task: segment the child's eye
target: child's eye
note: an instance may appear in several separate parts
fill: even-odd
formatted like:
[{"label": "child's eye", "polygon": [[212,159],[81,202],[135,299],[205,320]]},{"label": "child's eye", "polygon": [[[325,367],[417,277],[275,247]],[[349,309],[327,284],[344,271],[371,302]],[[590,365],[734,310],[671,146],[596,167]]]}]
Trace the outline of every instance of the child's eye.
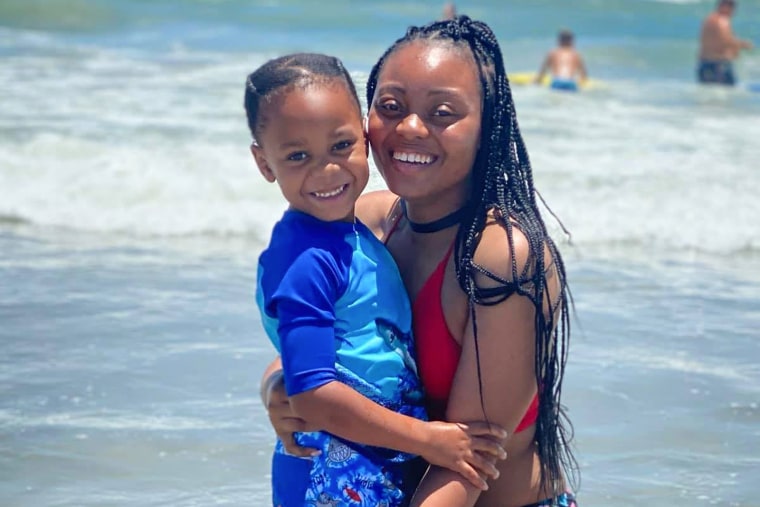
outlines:
[{"label": "child's eye", "polygon": [[333,146],[333,150],[337,151],[341,151],[351,147],[354,143],[354,141],[348,140],[342,140],[337,143]]},{"label": "child's eye", "polygon": [[294,152],[288,155],[286,158],[288,161],[292,161],[296,162],[305,160],[308,156],[306,152],[298,151],[300,152]]}]

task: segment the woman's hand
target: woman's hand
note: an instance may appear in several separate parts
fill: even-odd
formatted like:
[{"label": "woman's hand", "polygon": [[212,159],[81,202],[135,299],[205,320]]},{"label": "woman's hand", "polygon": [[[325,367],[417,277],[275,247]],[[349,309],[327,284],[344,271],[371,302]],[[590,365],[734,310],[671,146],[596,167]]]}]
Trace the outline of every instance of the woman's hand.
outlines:
[{"label": "woman's hand", "polygon": [[310,427],[308,423],[294,414],[285,390],[282,370],[277,370],[263,381],[261,392],[262,396],[262,402],[267,410],[269,419],[277,435],[282,442],[287,453],[299,457],[313,457],[321,452],[316,449],[299,446],[294,439],[294,432],[316,431],[319,429]]},{"label": "woman's hand", "polygon": [[427,422],[429,437],[425,450],[420,455],[430,463],[457,472],[479,489],[484,490],[488,489],[485,478],[498,478],[499,472],[495,465],[498,460],[504,459],[508,456],[502,445],[508,434],[501,427],[483,422],[461,423],[449,423],[438,421]]}]

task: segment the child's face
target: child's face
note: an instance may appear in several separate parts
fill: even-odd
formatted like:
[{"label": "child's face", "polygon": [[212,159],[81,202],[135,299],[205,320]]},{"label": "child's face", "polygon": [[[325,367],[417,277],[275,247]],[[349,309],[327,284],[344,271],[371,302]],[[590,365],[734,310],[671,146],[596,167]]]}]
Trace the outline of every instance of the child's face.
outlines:
[{"label": "child's face", "polygon": [[252,146],[252,153],[263,176],[270,182],[277,181],[285,198],[291,207],[325,221],[351,221],[354,217],[354,204],[368,182],[369,172],[360,111],[353,97],[341,82],[319,83],[286,91],[262,109],[263,127],[257,136],[258,146]]}]

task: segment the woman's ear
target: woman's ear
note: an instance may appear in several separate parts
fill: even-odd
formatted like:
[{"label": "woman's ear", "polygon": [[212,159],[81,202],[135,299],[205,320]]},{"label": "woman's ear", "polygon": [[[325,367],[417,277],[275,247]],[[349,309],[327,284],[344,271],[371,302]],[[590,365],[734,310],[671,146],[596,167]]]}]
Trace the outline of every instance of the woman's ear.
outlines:
[{"label": "woman's ear", "polygon": [[274,173],[268,163],[265,156],[263,149],[254,142],[250,147],[251,153],[262,175],[268,182],[272,183],[276,181],[276,177]]}]

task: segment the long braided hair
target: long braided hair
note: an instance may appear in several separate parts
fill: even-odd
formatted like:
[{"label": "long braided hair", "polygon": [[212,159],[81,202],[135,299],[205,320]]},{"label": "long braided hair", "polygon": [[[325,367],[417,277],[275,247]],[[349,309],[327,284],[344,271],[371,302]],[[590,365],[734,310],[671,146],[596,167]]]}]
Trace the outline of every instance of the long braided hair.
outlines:
[{"label": "long braided hair", "polygon": [[[556,491],[562,483],[563,473],[570,474],[569,481],[574,488],[579,482],[578,465],[569,446],[572,436],[572,426],[561,405],[561,388],[568,352],[570,324],[568,305],[570,299],[562,256],[548,233],[537,204],[532,172],[527,151],[519,129],[514,104],[499,45],[495,35],[485,23],[461,16],[451,20],[436,21],[421,27],[410,27],[405,36],[397,40],[372,68],[367,85],[367,105],[372,105],[379,75],[387,58],[400,48],[415,41],[453,46],[452,50],[468,50],[474,57],[482,89],[482,116],[480,145],[471,172],[470,191],[455,242],[455,258],[456,274],[459,284],[468,297],[469,313],[473,323],[477,360],[480,365],[475,305],[496,305],[515,293],[530,298],[535,308],[535,369],[540,403],[536,424],[535,439],[541,464],[541,485]],[[514,229],[518,228],[527,239],[530,249],[530,257],[524,269],[519,269],[514,255],[511,256],[511,280],[502,279],[474,262],[474,255],[489,216],[495,218],[507,232],[510,251],[515,252]],[[547,278],[553,271],[559,278],[560,292],[554,302],[547,290]],[[475,282],[478,276],[485,276],[494,281],[485,289]],[[481,405],[485,413],[480,370],[478,365]],[[547,260],[553,262],[553,268],[544,269]]]}]

